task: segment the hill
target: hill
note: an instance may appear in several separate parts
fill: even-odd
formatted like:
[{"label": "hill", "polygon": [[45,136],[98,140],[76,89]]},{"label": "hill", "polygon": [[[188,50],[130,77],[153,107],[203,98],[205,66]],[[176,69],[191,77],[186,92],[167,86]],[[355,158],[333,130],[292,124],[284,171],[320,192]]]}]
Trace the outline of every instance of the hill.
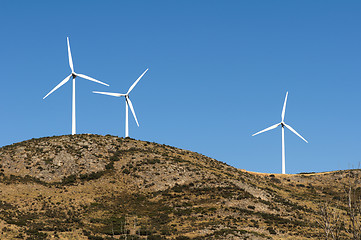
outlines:
[{"label": "hill", "polygon": [[325,238],[325,231],[322,226],[325,219],[322,210],[337,213],[340,239],[347,239],[351,236],[349,232],[350,221],[347,212],[347,187],[352,183],[355,189],[361,189],[354,181],[360,178],[361,170],[352,170],[315,174],[301,174],[289,175],[253,173],[237,169],[226,164],[200,154],[160,144],[116,137],[82,134],[84,135],[63,136],[34,139],[0,148],[0,239],[176,239],[180,240],[193,239],[320,239]]}]

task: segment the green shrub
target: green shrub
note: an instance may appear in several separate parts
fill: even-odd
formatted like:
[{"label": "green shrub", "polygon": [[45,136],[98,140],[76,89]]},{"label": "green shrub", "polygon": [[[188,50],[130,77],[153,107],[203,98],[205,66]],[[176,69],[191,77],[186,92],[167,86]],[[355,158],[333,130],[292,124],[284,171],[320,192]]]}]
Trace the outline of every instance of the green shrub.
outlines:
[{"label": "green shrub", "polygon": [[255,210],[255,206],[248,205],[250,206],[246,207],[253,210]]},{"label": "green shrub", "polygon": [[186,236],[178,236],[177,238],[176,236],[176,240],[189,240],[192,239]]},{"label": "green shrub", "polygon": [[97,236],[89,235],[88,238],[90,240],[102,240],[105,239],[99,236]]},{"label": "green shrub", "polygon": [[267,230],[268,230],[270,234],[275,235],[277,234],[275,230],[271,227],[268,227]]},{"label": "green shrub", "polygon": [[111,162],[105,166],[105,169],[110,170],[114,169],[114,162],[113,161]]},{"label": "green shrub", "polygon": [[162,240],[167,239],[159,235],[150,235],[146,238],[149,240]]},{"label": "green shrub", "polygon": [[70,175],[68,176],[63,178],[61,183],[65,185],[75,184],[73,183],[75,183],[77,178],[76,175]]},{"label": "green shrub", "polygon": [[156,158],[152,159],[148,159],[147,162],[149,164],[153,164],[160,163],[160,160]]}]

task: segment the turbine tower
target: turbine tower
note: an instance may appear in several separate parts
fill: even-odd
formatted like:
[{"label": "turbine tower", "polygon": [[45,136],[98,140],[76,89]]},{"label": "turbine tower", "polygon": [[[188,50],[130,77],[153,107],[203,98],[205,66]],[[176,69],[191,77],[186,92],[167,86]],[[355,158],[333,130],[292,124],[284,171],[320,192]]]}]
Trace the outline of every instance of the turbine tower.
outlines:
[{"label": "turbine tower", "polygon": [[72,93],[72,135],[76,134],[76,122],[75,93],[75,81],[76,77],[80,77],[97,83],[102,84],[106,86],[110,86],[109,85],[100,81],[90,77],[83,74],[81,74],[75,73],[73,65],[73,61],[72,59],[69,41],[69,39],[67,36],[68,55],[69,61],[69,65],[72,71],[70,75],[68,76],[62,81],[54,88],[44,97],[43,96],[43,100],[56,90],[66,83],[72,78],[73,82]]},{"label": "turbine tower", "polygon": [[271,126],[252,135],[253,136],[257,135],[264,132],[271,130],[281,125],[282,129],[282,174],[285,174],[285,148],[284,131],[284,127],[288,128],[290,130],[299,137],[307,143],[309,142],[305,139],[290,126],[288,125],[284,122],[286,105],[287,101],[288,93],[287,91],[285,99],[281,116],[281,122]]},{"label": "turbine tower", "polygon": [[143,73],[132,85],[129,89],[127,93],[123,94],[117,93],[107,92],[103,92],[93,91],[93,93],[95,93],[112,96],[116,97],[120,97],[125,96],[126,108],[125,114],[126,112],[125,121],[125,137],[129,137],[128,115],[128,106],[129,106],[131,110],[138,127],[139,127],[139,125],[134,109],[131,101],[129,95],[130,93],[144,75],[148,70],[147,68]]}]

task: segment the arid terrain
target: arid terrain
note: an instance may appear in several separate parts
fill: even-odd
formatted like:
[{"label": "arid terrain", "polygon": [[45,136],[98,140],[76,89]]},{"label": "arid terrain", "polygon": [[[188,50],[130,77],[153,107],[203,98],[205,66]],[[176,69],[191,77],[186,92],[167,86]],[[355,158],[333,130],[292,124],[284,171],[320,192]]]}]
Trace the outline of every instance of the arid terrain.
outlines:
[{"label": "arid terrain", "polygon": [[305,173],[290,175],[253,173],[238,169],[203,155],[169,146],[126,138],[84,134],[33,139],[0,148],[0,239],[175,239],[179,240],[194,239],[326,239],[322,207],[326,206],[337,214],[339,226],[339,239],[351,239],[347,194],[350,186],[355,189],[356,199],[360,191],[360,185],[354,181],[360,179],[361,170],[351,170],[323,173]]}]

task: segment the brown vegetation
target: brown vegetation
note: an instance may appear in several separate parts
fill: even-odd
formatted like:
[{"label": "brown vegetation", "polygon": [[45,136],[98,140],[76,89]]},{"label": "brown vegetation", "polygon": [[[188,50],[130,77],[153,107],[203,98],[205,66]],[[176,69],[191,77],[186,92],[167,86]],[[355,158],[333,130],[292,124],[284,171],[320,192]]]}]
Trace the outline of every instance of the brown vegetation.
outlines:
[{"label": "brown vegetation", "polygon": [[295,175],[257,174],[234,168],[226,164],[196,153],[160,144],[108,136],[88,135],[79,135],[34,139],[0,148],[0,239],[184,239],[319,239],[326,238],[324,220],[320,206],[324,206],[324,212],[329,210],[330,205],[337,214],[337,225],[339,239],[349,239],[352,235],[348,227],[352,222],[347,213],[348,203],[344,201],[346,184],[360,177],[361,172],[357,170],[340,171],[321,174],[299,174]]}]

